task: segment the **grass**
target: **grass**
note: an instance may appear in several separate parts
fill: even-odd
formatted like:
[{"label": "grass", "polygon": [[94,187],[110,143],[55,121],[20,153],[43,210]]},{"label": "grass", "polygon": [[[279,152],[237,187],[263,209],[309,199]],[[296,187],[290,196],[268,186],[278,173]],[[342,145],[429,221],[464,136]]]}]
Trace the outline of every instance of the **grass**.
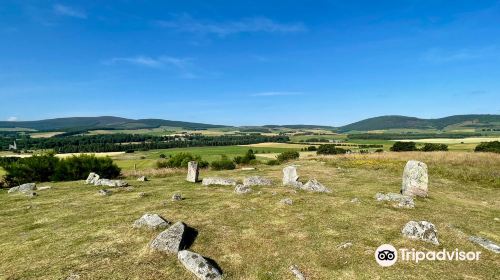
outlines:
[{"label": "grass", "polygon": [[[500,223],[493,219],[500,217],[500,188],[499,184],[500,154],[451,153],[386,153],[382,154],[317,157],[296,162],[302,181],[314,177],[334,191],[330,194],[311,193],[300,191],[296,193],[280,184],[282,166],[260,166],[254,171],[202,171],[201,176],[225,176],[242,180],[245,176],[260,175],[273,179],[275,183],[272,187],[254,187],[254,192],[247,195],[235,195],[231,187],[205,187],[185,182],[185,174],[173,173],[163,178],[154,178],[149,182],[137,182],[134,177],[127,178],[134,188],[117,190],[109,197],[97,196],[98,187],[84,185],[80,182],[50,183],[53,189],[39,192],[39,196],[33,199],[0,191],[0,279],[63,279],[73,273],[80,275],[82,279],[194,279],[178,262],[175,256],[166,256],[150,251],[147,245],[159,231],[133,230],[130,225],[145,212],[158,213],[171,222],[182,221],[198,230],[199,234],[191,249],[217,261],[224,272],[226,279],[292,279],[288,267],[294,263],[311,279],[442,279],[443,274],[448,279],[495,279],[500,263],[499,256],[467,241],[468,235],[479,235],[500,243]],[[402,170],[407,159],[422,159],[429,165],[430,179],[430,198],[416,200],[416,209],[397,209],[373,199],[375,192],[397,192],[400,187]],[[447,250],[482,251],[481,260],[477,262],[422,262],[418,264],[400,262],[389,268],[380,268],[373,259],[374,250],[383,243],[420,250]],[[403,238],[399,232],[408,220],[429,220],[437,226],[441,245],[436,246]],[[180,192],[186,199],[178,203],[168,200],[174,192]],[[295,203],[290,206],[279,205],[278,200],[289,196]],[[352,242],[353,246],[344,250],[337,247],[344,242]],[[361,199],[361,204],[353,204],[349,201],[355,197]],[[140,198],[138,192],[146,192],[148,196]]]}]

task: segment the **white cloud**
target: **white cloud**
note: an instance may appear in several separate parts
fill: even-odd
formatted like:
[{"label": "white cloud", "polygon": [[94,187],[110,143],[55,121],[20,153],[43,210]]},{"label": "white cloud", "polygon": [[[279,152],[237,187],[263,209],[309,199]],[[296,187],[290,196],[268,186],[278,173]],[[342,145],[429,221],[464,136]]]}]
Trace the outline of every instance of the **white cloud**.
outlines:
[{"label": "white cloud", "polygon": [[154,57],[139,55],[140,56],[128,57],[116,57],[104,62],[104,63],[109,65],[116,64],[120,64],[124,63],[133,65],[159,69],[168,68],[173,69],[179,72],[181,77],[189,79],[198,77],[194,72],[194,66],[191,58],[180,58],[168,56],[164,56]]},{"label": "white cloud", "polygon": [[301,95],[304,93],[300,92],[296,92],[278,91],[270,91],[268,92],[262,92],[251,94],[251,96],[257,97],[261,97],[278,96],[288,96]]},{"label": "white cloud", "polygon": [[154,22],[159,26],[176,30],[182,32],[205,34],[214,34],[221,37],[239,33],[253,33],[257,32],[276,33],[286,33],[303,32],[307,30],[307,29],[303,23],[279,23],[265,17],[259,17],[247,18],[236,21],[220,22],[202,21],[195,19],[190,16],[185,14],[177,17],[172,20],[161,20]]},{"label": "white cloud", "polygon": [[13,121],[11,122],[16,121],[19,119],[17,117],[13,116],[10,117],[6,120],[9,121]]},{"label": "white cloud", "polygon": [[76,18],[85,19],[87,18],[87,14],[83,11],[72,7],[60,4],[55,4],[53,7],[53,9],[54,13],[55,13],[62,16],[67,16]]}]

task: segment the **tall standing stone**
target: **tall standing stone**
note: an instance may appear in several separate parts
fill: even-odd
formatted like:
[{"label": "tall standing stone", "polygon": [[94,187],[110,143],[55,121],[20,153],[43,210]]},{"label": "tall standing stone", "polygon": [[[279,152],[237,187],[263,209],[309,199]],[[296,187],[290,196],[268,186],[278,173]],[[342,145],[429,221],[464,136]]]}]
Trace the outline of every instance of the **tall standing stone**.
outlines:
[{"label": "tall standing stone", "polygon": [[189,182],[194,182],[194,183],[198,182],[199,171],[198,167],[198,163],[195,161],[190,161],[188,164],[188,172],[186,180]]},{"label": "tall standing stone", "polygon": [[421,161],[409,160],[404,169],[403,178],[402,183],[401,194],[411,196],[417,196],[426,197],[428,192],[428,172],[427,165]]},{"label": "tall standing stone", "polygon": [[283,169],[283,185],[296,185],[298,181],[299,177],[295,166],[288,166]]}]

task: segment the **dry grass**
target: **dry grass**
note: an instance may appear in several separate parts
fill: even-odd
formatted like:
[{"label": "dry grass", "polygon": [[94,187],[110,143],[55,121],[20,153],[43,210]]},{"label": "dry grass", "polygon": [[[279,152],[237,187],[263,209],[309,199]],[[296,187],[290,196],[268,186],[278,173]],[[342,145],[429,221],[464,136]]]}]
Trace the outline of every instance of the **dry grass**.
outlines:
[{"label": "dry grass", "polygon": [[[253,187],[254,191],[247,195],[235,195],[232,187],[205,187],[185,182],[185,174],[153,179],[149,182],[136,182],[136,173],[130,179],[133,189],[115,190],[110,197],[97,196],[98,187],[84,185],[80,182],[53,183],[51,190],[43,191],[33,199],[0,191],[0,279],[63,279],[73,273],[80,275],[82,279],[194,279],[178,262],[175,256],[165,256],[149,251],[148,244],[158,232],[132,229],[131,224],[145,212],[157,213],[171,221],[180,220],[200,231],[191,249],[217,261],[224,272],[226,279],[293,279],[288,267],[294,263],[311,279],[460,279],[494,279],[498,276],[499,256],[467,241],[468,235],[480,235],[500,243],[500,222],[493,220],[500,217],[500,196],[498,186],[486,182],[494,181],[500,162],[498,155],[456,153],[450,154],[430,153],[385,154],[320,157],[295,162],[302,180],[315,178],[334,191],[329,194],[296,192],[280,184],[283,166],[259,166],[253,171],[202,171],[202,176],[224,176],[242,180],[245,176],[258,175],[273,178],[275,185],[268,187]],[[396,192],[400,189],[402,168],[410,157],[428,162],[430,174],[429,198],[416,200],[416,209],[397,209],[388,204],[376,202],[373,197],[376,192]],[[447,250],[482,251],[481,260],[477,262],[422,262],[418,264],[401,262],[390,268],[382,268],[376,264],[373,255],[376,248],[383,243],[420,250]],[[404,239],[399,232],[408,220],[428,220],[435,224],[439,232],[440,246]],[[454,169],[465,170],[473,167],[472,175],[476,173],[475,167],[484,169],[486,179],[477,181],[463,180]],[[178,191],[186,198],[182,201],[170,202],[170,196]],[[293,198],[294,204],[290,206],[279,205],[279,200],[286,197]],[[337,247],[344,242],[352,242],[353,246],[344,250]],[[349,202],[354,197],[360,198],[360,205]],[[138,192],[147,192],[147,196],[139,197]]]},{"label": "dry grass", "polygon": [[128,177],[135,177],[144,176],[154,178],[161,178],[174,176],[184,174],[186,173],[186,170],[182,169],[174,168],[147,168],[149,169],[131,170],[126,170],[122,171],[123,176]]}]

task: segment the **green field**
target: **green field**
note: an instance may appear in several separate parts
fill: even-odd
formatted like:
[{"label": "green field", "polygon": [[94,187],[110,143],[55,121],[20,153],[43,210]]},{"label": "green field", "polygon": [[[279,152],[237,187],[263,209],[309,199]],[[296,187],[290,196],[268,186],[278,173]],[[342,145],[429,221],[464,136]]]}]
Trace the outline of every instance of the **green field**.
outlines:
[{"label": "green field", "polygon": [[[469,235],[478,235],[500,243],[500,205],[500,155],[471,153],[421,153],[415,152],[321,157],[296,162],[301,180],[316,178],[334,192],[328,194],[297,191],[281,185],[282,166],[259,165],[255,171],[201,171],[201,177],[220,176],[242,180],[245,176],[256,175],[270,178],[276,183],[269,187],[253,187],[254,191],[246,195],[236,195],[232,187],[214,186],[208,187],[185,182],[185,171],[146,182],[137,182],[135,176],[126,178],[133,188],[114,189],[111,196],[101,197],[97,193],[101,187],[84,185],[82,181],[39,184],[53,186],[51,190],[39,191],[39,197],[32,198],[0,190],[0,279],[64,279],[70,275],[77,275],[84,279],[195,279],[172,255],[163,255],[150,250],[148,244],[161,231],[135,230],[130,225],[144,213],[157,213],[171,222],[182,221],[198,231],[198,235],[190,249],[216,261],[223,271],[226,279],[294,279],[289,270],[290,265],[297,265],[308,279],[424,279],[475,279],[496,279],[500,263],[498,255],[470,242]],[[429,198],[416,200],[416,209],[396,209],[388,203],[376,202],[373,196],[378,192],[399,192],[402,169],[408,159],[422,160],[428,164],[430,173]],[[382,268],[374,260],[374,250],[386,242],[396,247],[420,250],[448,250],[481,251],[481,259],[477,262],[399,262],[390,268]],[[401,228],[410,220],[424,220],[432,222],[438,229],[439,246],[403,238]],[[204,155],[238,150],[234,146],[224,149],[198,151]],[[172,202],[169,198],[176,192],[182,193],[186,200]],[[284,198],[293,198],[293,205],[283,205],[278,202]],[[352,247],[340,248],[346,241],[352,243]],[[360,200],[360,204],[349,202],[355,197]],[[138,192],[146,192],[146,197],[139,197]],[[146,154],[154,159],[156,152]]]}]

